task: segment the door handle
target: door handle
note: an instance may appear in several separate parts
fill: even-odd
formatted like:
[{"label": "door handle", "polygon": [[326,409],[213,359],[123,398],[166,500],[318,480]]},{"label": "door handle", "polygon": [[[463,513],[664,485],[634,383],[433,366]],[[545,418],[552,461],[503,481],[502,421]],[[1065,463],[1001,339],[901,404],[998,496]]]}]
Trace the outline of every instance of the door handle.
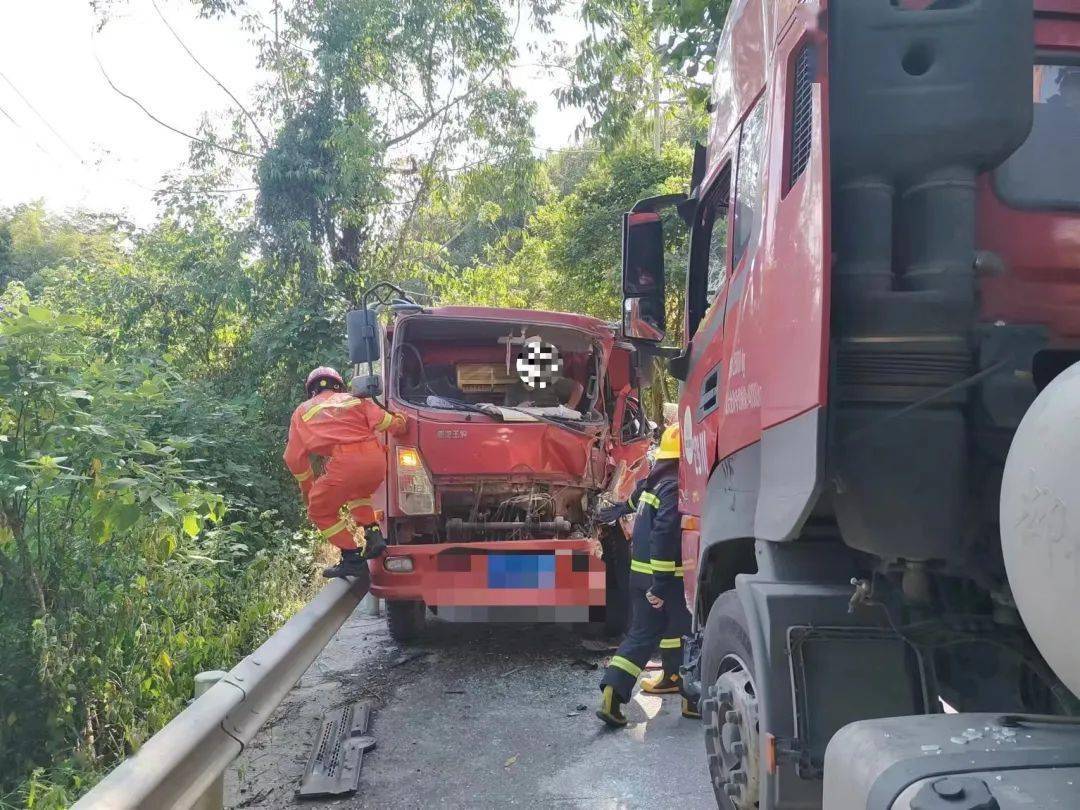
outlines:
[{"label": "door handle", "polygon": [[706,416],[717,408],[718,402],[718,385],[720,369],[720,364],[717,364],[703,380],[698,407],[698,414],[699,418]]}]

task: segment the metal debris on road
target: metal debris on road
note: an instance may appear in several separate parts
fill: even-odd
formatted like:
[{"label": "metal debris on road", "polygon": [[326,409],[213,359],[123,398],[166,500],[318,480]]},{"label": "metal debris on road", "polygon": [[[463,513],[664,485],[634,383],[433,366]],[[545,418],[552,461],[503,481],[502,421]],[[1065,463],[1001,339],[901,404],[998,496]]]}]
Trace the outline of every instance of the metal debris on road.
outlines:
[{"label": "metal debris on road", "polygon": [[402,654],[391,663],[391,667],[396,667],[427,655],[426,651],[413,651]]},{"label": "metal debris on road", "polygon": [[356,792],[358,786],[364,753],[375,748],[375,739],[368,735],[371,713],[370,705],[363,703],[358,703],[326,713],[320,732],[296,794],[298,798],[311,798],[346,795]]},{"label": "metal debris on road", "polygon": [[581,639],[581,646],[587,650],[594,652],[607,652],[617,649],[617,644],[610,641],[595,639]]}]

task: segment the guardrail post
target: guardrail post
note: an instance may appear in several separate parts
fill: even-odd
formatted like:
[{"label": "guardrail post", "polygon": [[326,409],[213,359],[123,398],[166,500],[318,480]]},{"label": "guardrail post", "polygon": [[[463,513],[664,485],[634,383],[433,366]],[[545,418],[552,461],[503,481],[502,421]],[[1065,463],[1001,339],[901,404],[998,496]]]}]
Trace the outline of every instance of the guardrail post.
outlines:
[{"label": "guardrail post", "polygon": [[[208,788],[192,807],[193,810],[224,810],[224,774],[221,774]],[[201,672],[195,676],[194,698],[198,699],[217,683],[228,675],[228,672],[219,670]]]},{"label": "guardrail post", "polygon": [[360,603],[359,608],[362,614],[368,616],[377,617],[381,615],[381,600],[369,592]]}]

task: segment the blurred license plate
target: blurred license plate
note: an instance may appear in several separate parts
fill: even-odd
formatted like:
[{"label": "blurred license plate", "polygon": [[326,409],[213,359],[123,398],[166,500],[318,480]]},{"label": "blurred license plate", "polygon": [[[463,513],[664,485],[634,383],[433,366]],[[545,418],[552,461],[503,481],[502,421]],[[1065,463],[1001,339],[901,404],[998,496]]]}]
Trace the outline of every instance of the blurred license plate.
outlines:
[{"label": "blurred license plate", "polygon": [[555,556],[551,554],[513,554],[493,553],[488,555],[488,587],[495,589],[532,588],[555,588]]}]

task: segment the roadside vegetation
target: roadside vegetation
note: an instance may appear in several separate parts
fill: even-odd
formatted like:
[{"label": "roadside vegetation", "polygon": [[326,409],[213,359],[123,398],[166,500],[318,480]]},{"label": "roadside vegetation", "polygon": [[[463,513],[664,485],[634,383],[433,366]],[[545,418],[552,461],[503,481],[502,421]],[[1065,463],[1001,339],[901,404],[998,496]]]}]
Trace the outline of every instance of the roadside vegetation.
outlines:
[{"label": "roadside vegetation", "polygon": [[[567,310],[617,319],[620,214],[638,198],[687,188],[693,141],[705,137],[704,79],[727,3],[722,0],[587,0],[581,4],[364,0],[281,0],[269,22],[233,0],[193,0],[202,14],[244,14],[270,80],[255,99],[233,100],[230,113],[192,133],[189,163],[161,181],[158,221],[140,229],[106,212],[54,212],[37,202],[0,212],[0,807],[65,807],[184,706],[198,671],[229,667],[276,629],[317,588],[314,539],[280,459],[288,417],[310,366],[343,363],[343,315],[368,284],[385,278],[431,300]],[[560,99],[582,122],[579,145],[552,153],[535,151],[531,104],[509,75],[519,55],[513,35],[526,17],[541,31],[555,12],[579,16],[589,32],[580,47],[549,55],[567,81]],[[681,274],[686,234],[672,227],[669,271]],[[95,5],[104,25],[125,0],[100,0]],[[252,202],[234,202],[236,187],[253,187]],[[668,304],[676,325],[682,304],[675,295]]]}]

